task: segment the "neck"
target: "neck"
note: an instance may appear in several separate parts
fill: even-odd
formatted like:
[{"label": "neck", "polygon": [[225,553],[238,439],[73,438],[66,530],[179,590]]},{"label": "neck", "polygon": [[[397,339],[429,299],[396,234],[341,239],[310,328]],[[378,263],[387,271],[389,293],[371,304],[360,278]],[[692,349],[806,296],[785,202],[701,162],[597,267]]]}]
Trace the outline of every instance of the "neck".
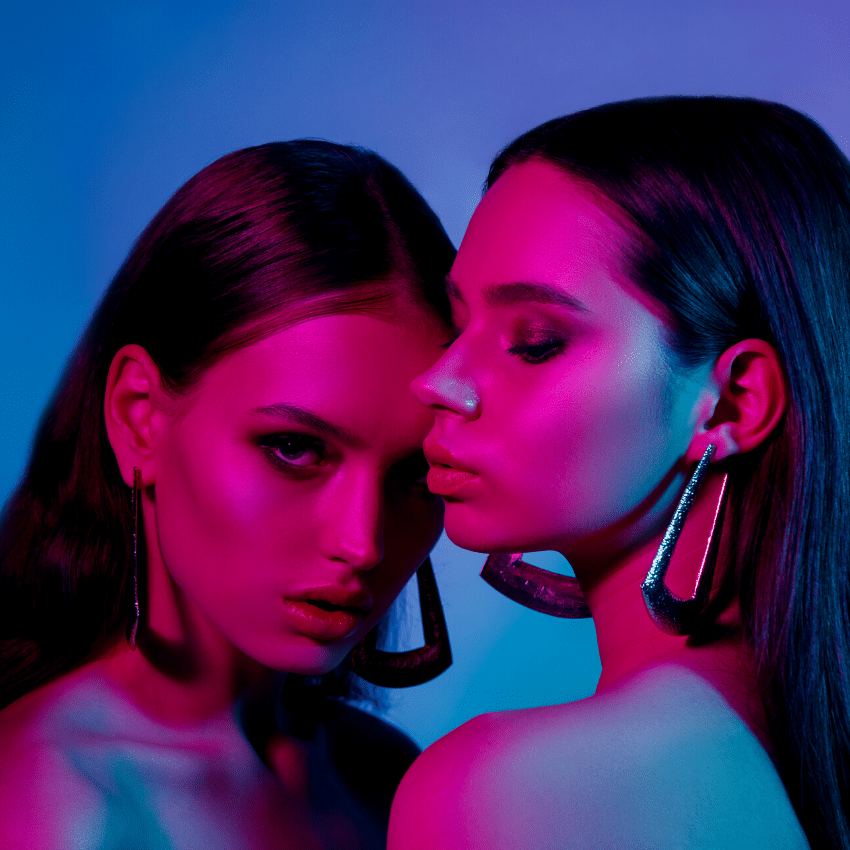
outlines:
[{"label": "neck", "polygon": [[[141,614],[135,652],[124,644],[105,661],[106,673],[126,690],[143,711],[165,722],[176,724],[201,722],[232,711],[236,703],[243,695],[260,692],[272,686],[281,674],[263,666],[240,651],[214,626],[173,580],[154,545],[148,548],[146,568],[140,580],[144,589],[140,599]],[[156,540],[151,528],[146,535],[148,540]]]},{"label": "neck", "polygon": [[131,650],[124,642],[112,653],[98,662],[107,677],[117,683],[146,714],[166,724],[180,725],[201,723],[231,714],[240,699],[252,695],[255,700],[258,695],[271,689],[283,674],[264,668],[249,659],[239,658],[236,652],[231,659],[221,659],[221,666],[200,662],[193,647],[165,641],[158,635],[140,629],[136,650]]},{"label": "neck", "polygon": [[[597,693],[607,690],[631,675],[660,664],[671,663],[686,667],[699,675],[718,691],[767,746],[761,706],[758,698],[750,648],[743,639],[737,608],[733,607],[722,616],[724,637],[712,642],[694,646],[686,637],[672,636],[659,630],[646,610],[640,586],[652,563],[664,534],[662,527],[650,540],[631,550],[601,571],[591,563],[575,562],[573,567],[593,615],[602,667]],[[673,555],[666,579],[667,586],[681,598],[692,598],[716,511],[722,476],[716,473],[707,479],[688,516]]]}]

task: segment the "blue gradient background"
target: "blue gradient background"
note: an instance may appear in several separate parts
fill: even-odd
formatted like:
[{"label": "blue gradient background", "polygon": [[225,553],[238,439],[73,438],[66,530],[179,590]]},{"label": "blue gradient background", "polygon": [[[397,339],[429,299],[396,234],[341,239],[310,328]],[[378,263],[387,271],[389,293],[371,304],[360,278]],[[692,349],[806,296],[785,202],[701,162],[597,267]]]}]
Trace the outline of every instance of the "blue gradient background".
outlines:
[{"label": "blue gradient background", "polygon": [[[673,93],[745,94],[784,101],[815,116],[847,152],[850,146],[850,5],[844,0],[636,0],[558,0],[554,2],[497,3],[472,0],[324,2],[125,0],[114,2],[3,4],[0,14],[2,226],[0,230],[0,497],[5,498],[22,470],[33,428],[66,358],[97,299],[141,229],[172,192],[191,174],[227,151],[268,140],[315,136],[372,147],[403,169],[431,202],[458,243],[493,154],[520,132],[558,114],[617,98]],[[459,551],[444,539],[433,557],[451,628],[456,664],[438,681],[394,696],[389,716],[425,745],[477,712],[576,699],[592,692],[599,669],[592,624],[553,620],[504,601],[477,578],[482,557]],[[557,558],[535,556],[541,566],[557,565]],[[639,451],[624,437],[623,451]]]}]

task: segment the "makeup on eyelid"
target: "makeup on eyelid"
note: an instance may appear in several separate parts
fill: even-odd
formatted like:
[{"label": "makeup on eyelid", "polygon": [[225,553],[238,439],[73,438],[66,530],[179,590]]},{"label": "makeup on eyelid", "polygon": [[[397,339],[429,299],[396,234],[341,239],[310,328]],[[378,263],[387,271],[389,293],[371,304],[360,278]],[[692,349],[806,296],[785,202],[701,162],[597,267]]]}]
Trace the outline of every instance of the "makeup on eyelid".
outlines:
[{"label": "makeup on eyelid", "polygon": [[[559,550],[571,560],[606,554],[598,546],[628,547],[654,527],[655,514],[643,516],[640,506],[680,456],[688,440],[693,399],[684,391],[661,417],[658,404],[671,380],[666,356],[666,327],[656,311],[610,270],[610,246],[623,238],[620,226],[579,187],[571,185],[554,166],[532,161],[511,167],[484,196],[470,222],[451,272],[453,320],[461,334],[433,368],[413,382],[414,393],[436,416],[424,447],[430,463],[429,486],[446,500],[445,531],[454,543],[478,552]],[[612,522],[633,512],[637,520],[612,533]]]},{"label": "makeup on eyelid", "polygon": [[[273,464],[285,470],[307,471],[310,466],[318,465],[326,451],[325,446],[317,439],[308,435],[296,434],[281,434],[261,438],[257,441],[259,446],[266,454]],[[293,457],[288,460],[285,456],[287,446],[291,449],[289,455],[298,455],[297,459]]]},{"label": "makeup on eyelid", "polygon": [[[420,446],[433,418],[410,394],[410,381],[438,358],[445,329],[434,321],[432,334],[410,335],[410,320],[354,313],[322,316],[304,321],[229,354],[202,376],[193,392],[155,423],[163,462],[156,479],[156,522],[148,511],[145,529],[153,558],[162,559],[161,573],[182,590],[187,615],[207,624],[210,631],[267,667],[311,674],[335,667],[388,607],[440,536],[443,504],[424,487],[425,462]],[[150,625],[167,636],[170,623]],[[152,604],[152,617],[166,608]]]},{"label": "makeup on eyelid", "polygon": [[520,328],[515,337],[516,341],[508,347],[508,353],[521,358],[531,364],[535,364],[545,362],[560,353],[568,342],[569,335],[553,328],[552,323],[534,322]]}]

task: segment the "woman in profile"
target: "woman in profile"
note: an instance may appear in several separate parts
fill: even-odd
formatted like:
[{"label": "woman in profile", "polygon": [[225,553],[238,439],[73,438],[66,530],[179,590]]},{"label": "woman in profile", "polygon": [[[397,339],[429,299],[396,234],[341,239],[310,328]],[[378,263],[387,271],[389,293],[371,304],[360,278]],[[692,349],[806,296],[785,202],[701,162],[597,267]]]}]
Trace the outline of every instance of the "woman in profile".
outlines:
[{"label": "woman in profile", "polygon": [[[511,598],[547,614],[594,618],[603,670],[595,696],[578,702],[481,716],[438,741],[418,759],[398,790],[390,826],[389,848],[757,848],[850,848],[847,807],[850,763],[850,463],[850,163],[819,126],[788,107],[747,99],[672,97],[610,104],[548,122],[520,137],[497,156],[448,280],[456,339],[440,361],[415,383],[416,393],[437,415],[425,445],[431,490],[445,497],[447,535],[464,548],[491,553],[482,575]],[[559,550],[575,569],[573,580],[534,568],[516,552]],[[569,652],[569,635],[561,647],[540,647],[541,652]]]},{"label": "woman in profile", "polygon": [[[425,487],[421,442],[433,418],[409,395],[410,380],[436,360],[447,334],[443,280],[455,253],[433,211],[398,171],[371,151],[303,139],[239,150],[208,166],[176,192],[143,233],[96,310],[41,423],[24,477],[6,507],[0,531],[0,645],[2,652],[0,735],[0,845],[33,848],[383,848],[392,793],[417,751],[405,736],[349,702],[370,693],[354,684],[350,667],[375,684],[399,686],[426,681],[451,660],[427,555],[441,531],[443,506]],[[426,646],[403,654],[377,650],[374,627],[419,565]]]}]

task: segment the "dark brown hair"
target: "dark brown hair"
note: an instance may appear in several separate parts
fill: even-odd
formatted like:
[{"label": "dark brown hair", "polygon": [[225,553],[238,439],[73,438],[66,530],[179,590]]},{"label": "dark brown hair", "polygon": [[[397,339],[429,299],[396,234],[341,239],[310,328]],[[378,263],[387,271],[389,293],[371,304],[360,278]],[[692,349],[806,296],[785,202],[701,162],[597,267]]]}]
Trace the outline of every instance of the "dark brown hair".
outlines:
[{"label": "dark brown hair", "polygon": [[514,141],[493,161],[487,187],[514,164],[540,157],[590,185],[618,207],[635,233],[623,259],[627,277],[668,309],[672,324],[669,341],[674,359],[683,367],[710,362],[731,345],[746,338],[763,338],[778,350],[790,392],[788,413],[768,444],[729,463],[731,499],[724,528],[726,583],[714,611],[736,596],[756,656],[758,680],[783,781],[813,847],[850,848],[850,472],[850,162],[813,120],[784,105],[743,98],[670,97],[612,103],[544,123]]},{"label": "dark brown hair", "polygon": [[417,191],[398,170],[371,151],[312,139],[262,145],[234,152],[209,165],[180,188],[145,229],[103,297],[68,365],[40,424],[26,471],[6,506],[0,526],[0,706],[105,650],[124,636],[132,604],[128,596],[132,573],[130,494],[122,480],[106,434],[102,410],[108,369],[117,350],[129,342],[144,346],[159,368],[165,383],[173,392],[184,392],[222,355],[272,332],[283,318],[355,309],[382,309],[401,296],[445,318],[449,312],[442,284],[455,252],[437,217]]}]

